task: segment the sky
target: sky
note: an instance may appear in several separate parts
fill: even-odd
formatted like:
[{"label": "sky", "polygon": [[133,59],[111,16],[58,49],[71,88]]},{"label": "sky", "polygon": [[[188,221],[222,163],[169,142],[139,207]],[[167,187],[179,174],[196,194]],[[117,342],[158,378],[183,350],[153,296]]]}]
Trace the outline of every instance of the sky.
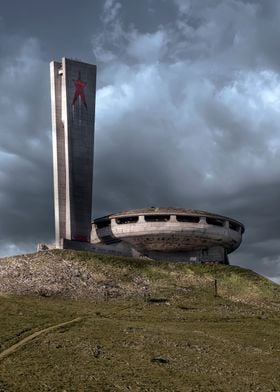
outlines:
[{"label": "sky", "polygon": [[22,2],[11,0],[0,5],[0,257],[34,251],[37,243],[52,243],[54,239],[52,156],[49,70],[49,62],[67,57],[97,64],[98,69],[97,86],[93,216],[97,217],[122,210],[154,206],[195,208],[225,215],[241,221],[247,227],[240,248],[230,256],[231,263],[247,267],[280,282],[280,73],[280,0],[84,0],[80,2],[72,0],[26,0]]}]

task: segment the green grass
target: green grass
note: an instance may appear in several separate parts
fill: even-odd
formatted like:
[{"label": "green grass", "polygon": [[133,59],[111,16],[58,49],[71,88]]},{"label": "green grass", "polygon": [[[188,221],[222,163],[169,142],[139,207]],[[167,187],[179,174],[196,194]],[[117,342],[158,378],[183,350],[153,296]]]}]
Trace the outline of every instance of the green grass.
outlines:
[{"label": "green grass", "polygon": [[[84,252],[64,251],[55,251],[50,253],[30,255],[30,263],[46,263],[47,257],[74,262],[75,266],[79,265],[82,270],[94,275],[100,283],[116,281],[124,288],[128,287],[128,295],[106,296],[96,298],[92,296],[66,298],[60,294],[55,297],[43,297],[38,295],[15,296],[11,293],[0,296],[0,352],[36,331],[81,316],[82,320],[38,337],[4,359],[0,363],[0,391],[26,392],[37,391],[131,391],[135,392],[142,391],[226,391],[280,391],[280,291],[278,286],[251,271],[232,266],[208,266],[150,262],[126,258],[102,256]],[[139,295],[131,289],[131,281],[139,279],[146,282],[149,289],[147,296]],[[152,362],[153,358],[161,356],[166,359],[167,363]],[[218,296],[214,295],[214,278],[218,283]],[[5,259],[3,263],[12,263],[11,259]]]}]

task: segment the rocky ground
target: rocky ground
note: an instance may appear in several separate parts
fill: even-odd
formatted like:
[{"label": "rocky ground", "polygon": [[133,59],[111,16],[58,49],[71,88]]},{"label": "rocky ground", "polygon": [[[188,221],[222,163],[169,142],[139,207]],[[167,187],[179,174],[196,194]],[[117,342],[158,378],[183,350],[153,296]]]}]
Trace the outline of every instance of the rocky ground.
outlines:
[{"label": "rocky ground", "polygon": [[76,259],[72,257],[74,252],[68,252],[45,251],[32,254],[30,254],[8,258],[0,260],[0,292],[17,295],[36,295],[48,297],[55,296],[61,296],[75,298],[103,298],[107,296],[112,297],[125,297],[133,295],[142,296],[149,292],[149,284],[147,280],[138,274],[130,274],[129,281],[123,278],[128,278],[128,274],[124,270],[124,277],[118,280],[118,274],[110,268],[94,268],[102,256],[89,257],[89,261],[93,257],[93,264],[90,266],[83,262],[79,256],[83,255],[83,252],[77,252],[78,256]]}]

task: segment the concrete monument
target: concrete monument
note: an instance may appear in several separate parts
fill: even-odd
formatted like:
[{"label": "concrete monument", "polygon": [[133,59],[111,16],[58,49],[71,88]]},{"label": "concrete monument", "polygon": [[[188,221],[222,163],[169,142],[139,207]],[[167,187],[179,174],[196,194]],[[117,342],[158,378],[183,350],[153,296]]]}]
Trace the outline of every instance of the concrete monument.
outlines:
[{"label": "concrete monument", "polygon": [[51,88],[52,110],[53,145],[54,189],[56,248],[66,248],[92,250],[96,252],[149,258],[154,259],[203,263],[228,263],[228,254],[238,248],[241,243],[244,230],[243,224],[233,219],[204,211],[182,208],[148,208],[125,211],[109,215],[96,219],[92,222],[91,214],[92,210],[92,188],[93,166],[94,131],[96,77],[96,66],[63,58],[61,62],[51,62]]},{"label": "concrete monument", "polygon": [[63,58],[61,62],[54,62],[50,64],[53,142],[54,199],[55,217],[56,247],[63,248],[65,241],[90,242],[91,230],[92,188],[94,140],[95,104],[96,78],[96,66],[78,61]]}]

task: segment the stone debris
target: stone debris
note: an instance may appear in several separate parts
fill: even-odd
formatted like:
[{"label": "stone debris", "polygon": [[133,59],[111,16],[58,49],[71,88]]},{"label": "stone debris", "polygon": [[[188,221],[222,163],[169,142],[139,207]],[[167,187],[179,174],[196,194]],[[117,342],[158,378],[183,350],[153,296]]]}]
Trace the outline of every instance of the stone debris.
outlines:
[{"label": "stone debris", "polygon": [[154,362],[161,363],[165,364],[170,362],[169,359],[161,356],[158,356],[153,358],[152,357],[151,362]]},{"label": "stone debris", "polygon": [[100,275],[100,268],[88,268],[87,265],[75,260],[66,260],[49,251],[42,251],[36,254],[24,255],[0,260],[0,293],[19,295],[36,295],[45,297],[56,296],[61,296],[75,298],[103,298],[107,300],[111,298],[135,296],[145,296],[149,290],[149,282],[140,276],[135,276],[128,282],[123,282],[113,276],[113,272],[108,269],[104,274]]},{"label": "stone debris", "polygon": [[95,347],[94,346],[93,354],[95,358],[99,358],[103,353],[102,347],[98,345]]}]

